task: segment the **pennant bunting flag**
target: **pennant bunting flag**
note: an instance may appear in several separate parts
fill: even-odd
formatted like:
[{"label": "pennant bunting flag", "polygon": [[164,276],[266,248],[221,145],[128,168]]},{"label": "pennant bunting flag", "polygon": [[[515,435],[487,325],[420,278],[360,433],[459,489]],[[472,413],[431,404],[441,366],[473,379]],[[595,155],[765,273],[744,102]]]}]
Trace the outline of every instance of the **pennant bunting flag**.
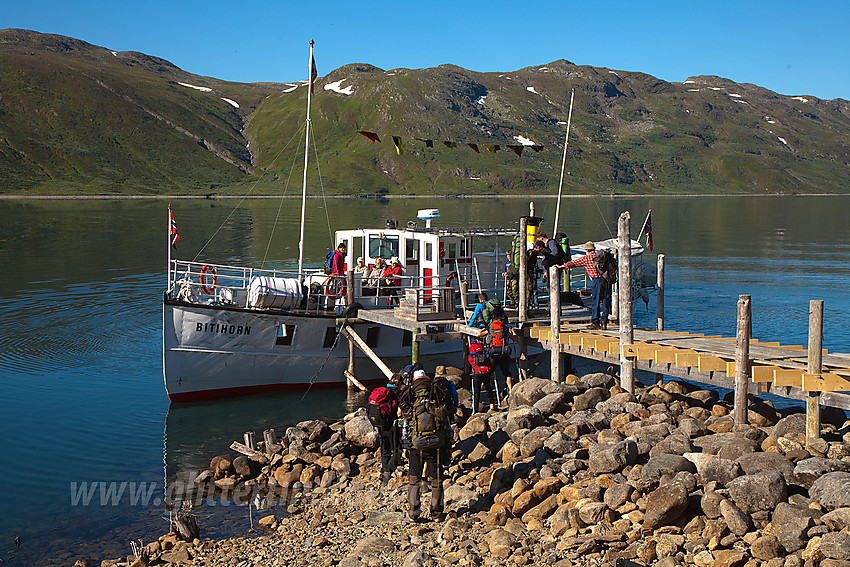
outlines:
[{"label": "pennant bunting flag", "polygon": [[484,145],[485,149],[491,153],[496,153],[502,148],[498,145]]},{"label": "pennant bunting flag", "polygon": [[371,140],[371,141],[373,145],[376,141],[380,143],[381,141],[377,133],[364,131],[358,131],[356,132],[360,134]]},{"label": "pennant bunting flag", "polygon": [[170,229],[169,233],[171,242],[171,246],[176,249],[176,243],[180,238],[180,236],[176,226],[174,215],[169,202],[168,210],[169,208],[170,225]]},{"label": "pennant bunting flag", "polygon": [[533,145],[531,146],[530,146],[533,151],[538,152],[542,151],[545,148],[541,145]]},{"label": "pennant bunting flag", "polygon": [[467,145],[477,153],[480,153],[480,151],[477,144],[473,143],[468,143]]},{"label": "pennant bunting flag", "polygon": [[522,145],[507,145],[506,147],[511,150],[519,156],[521,156],[522,155],[523,147]]},{"label": "pennant bunting flag", "polygon": [[443,141],[443,143],[446,147],[450,148],[454,148],[458,145],[454,142],[450,141]]},{"label": "pennant bunting flag", "polygon": [[417,140],[425,143],[426,147],[432,148],[434,146],[433,141],[434,140],[419,138],[414,138]]},{"label": "pennant bunting flag", "polygon": [[401,138],[397,136],[392,136],[393,141],[398,155],[402,155],[403,154],[402,143]]}]

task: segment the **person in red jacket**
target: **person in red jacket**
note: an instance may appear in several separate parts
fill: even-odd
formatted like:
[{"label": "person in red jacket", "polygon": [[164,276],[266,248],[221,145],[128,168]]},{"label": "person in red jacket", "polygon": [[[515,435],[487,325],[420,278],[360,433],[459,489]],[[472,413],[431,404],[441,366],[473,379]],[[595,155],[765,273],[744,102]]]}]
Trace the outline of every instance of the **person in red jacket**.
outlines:
[{"label": "person in red jacket", "polygon": [[387,287],[383,290],[383,294],[389,297],[388,303],[398,305],[399,303],[398,295],[401,285],[401,278],[404,274],[403,270],[397,257],[393,257],[391,260],[390,265],[383,274],[384,282]]}]

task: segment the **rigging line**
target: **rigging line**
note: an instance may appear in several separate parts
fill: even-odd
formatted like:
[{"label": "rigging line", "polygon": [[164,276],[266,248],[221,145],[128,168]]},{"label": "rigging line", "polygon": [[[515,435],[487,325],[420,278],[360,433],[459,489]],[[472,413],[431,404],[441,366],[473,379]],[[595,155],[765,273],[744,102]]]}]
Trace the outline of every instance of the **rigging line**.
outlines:
[{"label": "rigging line", "polygon": [[195,262],[201,254],[212,241],[215,237],[228,222],[235,212],[239,209],[242,204],[255,189],[260,182],[266,175],[268,170],[276,161],[292,142],[298,134],[296,132],[272,160],[270,163],[268,168],[263,169],[262,173],[251,185],[247,193],[243,196],[216,230],[207,240],[195,256],[192,261]]},{"label": "rigging line", "polygon": [[591,199],[594,203],[603,221],[603,224],[608,232],[609,235],[612,239],[614,236],[608,223],[608,222],[600,208],[595,196]]},{"label": "rigging line", "polygon": [[333,239],[333,234],[329,217],[327,201],[324,189],[323,180],[317,146],[314,136],[314,131],[310,131],[311,137],[313,142],[313,146],[318,174],[319,183],[321,190],[327,224],[330,243],[330,249],[335,250],[336,248],[336,244]]},{"label": "rigging line", "polygon": [[[290,181],[296,166],[296,160],[300,157],[297,153],[293,153],[292,163],[284,186],[284,190],[280,197],[278,210],[273,224],[271,230],[265,251],[261,263],[261,268],[264,267],[273,239],[276,229],[278,225],[282,210],[284,201],[290,185]],[[304,126],[303,125],[290,141],[299,135]]]}]

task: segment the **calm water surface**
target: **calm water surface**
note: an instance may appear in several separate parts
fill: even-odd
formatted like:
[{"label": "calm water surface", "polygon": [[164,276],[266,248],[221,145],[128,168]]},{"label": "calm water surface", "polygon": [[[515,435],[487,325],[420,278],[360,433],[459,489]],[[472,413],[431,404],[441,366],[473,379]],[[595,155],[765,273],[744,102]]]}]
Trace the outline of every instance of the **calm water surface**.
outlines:
[{"label": "calm water surface", "polygon": [[[126,495],[118,505],[101,506],[98,493],[87,506],[72,504],[72,488],[95,482],[126,482],[155,487],[152,498],[161,497],[164,473],[206,465],[212,455],[226,453],[228,445],[245,431],[284,427],[306,418],[336,419],[363,400],[347,398],[344,390],[262,396],[204,404],[169,408],[161,372],[161,298],[164,281],[167,201],[0,201],[0,402],[2,438],[6,444],[2,468],[7,487],[0,516],[0,558],[8,565],[67,565],[81,557],[118,557],[130,553],[130,539],[150,540],[166,530],[162,505],[132,505]],[[832,352],[850,352],[848,283],[850,279],[850,197],[772,197],[569,199],[561,207],[562,227],[575,243],[615,234],[618,213],[631,210],[633,235],[637,233],[648,208],[652,208],[656,252],[667,254],[667,328],[734,336],[737,295],[753,295],[754,337],[791,344],[806,344],[809,299],[825,299],[824,346]],[[181,238],[176,255],[184,259],[293,265],[297,258],[299,202],[251,199],[234,211],[237,200],[180,200],[173,203]],[[311,201],[306,259],[317,268],[331,243],[329,230],[382,224],[387,217],[407,222],[419,208],[440,207],[440,226],[514,226],[527,209],[527,201],[516,199],[452,199],[350,200]],[[234,507],[206,511],[201,523],[204,535],[245,533],[249,526],[247,509]],[[546,218],[543,229],[550,232],[556,202],[551,199],[537,199],[537,214]],[[654,324],[654,307],[636,306],[636,324],[646,326]],[[22,541],[20,549],[11,544],[16,534]]]}]

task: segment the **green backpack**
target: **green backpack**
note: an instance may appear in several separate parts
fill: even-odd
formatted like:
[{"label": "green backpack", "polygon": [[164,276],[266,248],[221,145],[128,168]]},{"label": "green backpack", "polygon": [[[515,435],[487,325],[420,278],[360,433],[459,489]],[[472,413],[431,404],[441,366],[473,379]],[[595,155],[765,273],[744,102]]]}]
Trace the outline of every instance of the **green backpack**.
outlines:
[{"label": "green backpack", "polygon": [[437,384],[429,378],[419,378],[412,383],[411,390],[413,395],[412,430],[411,446],[415,449],[422,450],[436,449],[442,447],[445,443],[445,433],[447,418],[447,409],[445,403],[445,392],[440,392]]}]

